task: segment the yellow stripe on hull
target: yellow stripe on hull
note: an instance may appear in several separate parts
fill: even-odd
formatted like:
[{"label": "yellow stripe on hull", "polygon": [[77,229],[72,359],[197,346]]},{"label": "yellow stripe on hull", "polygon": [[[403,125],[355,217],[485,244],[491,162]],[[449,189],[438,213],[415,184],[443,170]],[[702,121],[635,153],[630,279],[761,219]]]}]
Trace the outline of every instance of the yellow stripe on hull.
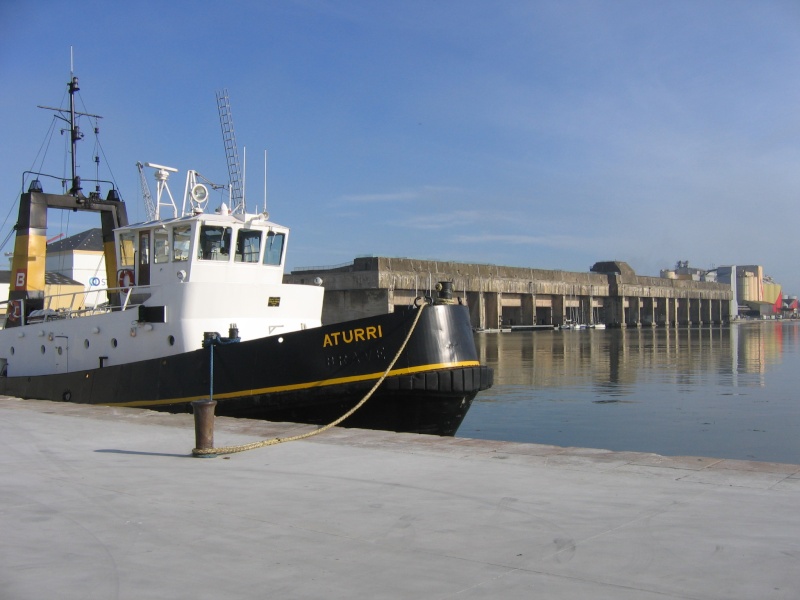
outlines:
[{"label": "yellow stripe on hull", "polygon": [[[224,393],[214,394],[214,399],[222,399],[292,391],[372,380],[376,380],[382,376],[383,372],[316,381],[299,384],[295,384]],[[461,361],[457,362],[433,364],[392,370],[387,377],[405,375],[450,368],[481,366],[479,361]],[[208,398],[208,393],[204,395],[160,400],[140,401],[121,403],[102,403],[105,405],[119,407],[139,407],[162,406],[174,404],[188,403],[197,400]]]}]

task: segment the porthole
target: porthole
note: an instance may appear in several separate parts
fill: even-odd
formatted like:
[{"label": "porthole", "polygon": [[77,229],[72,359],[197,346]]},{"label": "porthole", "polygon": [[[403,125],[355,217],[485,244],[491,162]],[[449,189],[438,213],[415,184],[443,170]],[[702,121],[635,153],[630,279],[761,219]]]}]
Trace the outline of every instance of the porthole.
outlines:
[{"label": "porthole", "polygon": [[112,338],[111,343],[112,347],[116,348],[118,344],[117,340],[116,338]]},{"label": "porthole", "polygon": [[170,346],[174,346],[175,342],[175,338],[173,335],[169,335],[168,338],[168,343]]},{"label": "porthole", "polygon": [[84,347],[88,349],[90,347],[90,343],[88,339],[85,339],[84,342]]},{"label": "porthole", "polygon": [[12,347],[10,349],[10,354],[13,356],[15,353],[15,349],[16,348]]},{"label": "porthole", "polygon": [[45,354],[46,349],[44,345],[43,344],[40,348],[41,354]]}]

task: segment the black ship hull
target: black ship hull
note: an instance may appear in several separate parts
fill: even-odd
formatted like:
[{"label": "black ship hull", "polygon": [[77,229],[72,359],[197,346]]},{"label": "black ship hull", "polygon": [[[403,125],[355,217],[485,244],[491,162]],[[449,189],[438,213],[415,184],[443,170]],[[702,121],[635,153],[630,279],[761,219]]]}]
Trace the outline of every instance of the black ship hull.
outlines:
[{"label": "black ship hull", "polygon": [[[321,424],[332,421],[360,401],[382,375],[397,354],[413,325],[417,309],[406,309],[395,313],[236,343],[222,343],[188,353],[82,371],[27,377],[0,377],[0,393],[23,398],[145,408],[175,412],[190,412],[191,402],[212,397],[217,401],[216,415]],[[388,376],[366,404],[342,424],[346,426],[446,435],[454,435],[477,393],[492,386],[492,370],[479,364],[467,308],[459,305],[426,306],[407,344]]]}]

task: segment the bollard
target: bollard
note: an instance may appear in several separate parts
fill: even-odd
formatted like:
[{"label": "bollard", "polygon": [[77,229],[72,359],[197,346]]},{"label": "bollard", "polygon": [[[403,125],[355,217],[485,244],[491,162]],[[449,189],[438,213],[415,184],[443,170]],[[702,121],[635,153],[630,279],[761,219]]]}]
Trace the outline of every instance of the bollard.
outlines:
[{"label": "bollard", "polygon": [[436,283],[435,288],[438,297],[435,299],[434,304],[439,305],[445,304],[450,305],[459,303],[453,297],[453,282],[443,281]]},{"label": "bollard", "polygon": [[[214,412],[217,402],[213,400],[201,400],[191,402],[193,410],[195,426],[196,449],[205,450],[213,449],[214,445]],[[206,457],[214,457],[214,454],[195,454],[195,456]]]}]

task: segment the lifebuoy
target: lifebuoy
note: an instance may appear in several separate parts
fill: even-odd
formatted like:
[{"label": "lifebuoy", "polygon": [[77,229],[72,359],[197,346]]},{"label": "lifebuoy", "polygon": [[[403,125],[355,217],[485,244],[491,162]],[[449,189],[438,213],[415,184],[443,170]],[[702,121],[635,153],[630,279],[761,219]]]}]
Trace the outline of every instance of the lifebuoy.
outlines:
[{"label": "lifebuoy", "polygon": [[22,300],[13,300],[8,303],[7,319],[9,323],[15,323],[19,321],[21,317]]},{"label": "lifebuoy", "polygon": [[130,288],[135,284],[135,275],[133,269],[123,269],[118,272],[118,286],[123,293],[127,293]]}]

